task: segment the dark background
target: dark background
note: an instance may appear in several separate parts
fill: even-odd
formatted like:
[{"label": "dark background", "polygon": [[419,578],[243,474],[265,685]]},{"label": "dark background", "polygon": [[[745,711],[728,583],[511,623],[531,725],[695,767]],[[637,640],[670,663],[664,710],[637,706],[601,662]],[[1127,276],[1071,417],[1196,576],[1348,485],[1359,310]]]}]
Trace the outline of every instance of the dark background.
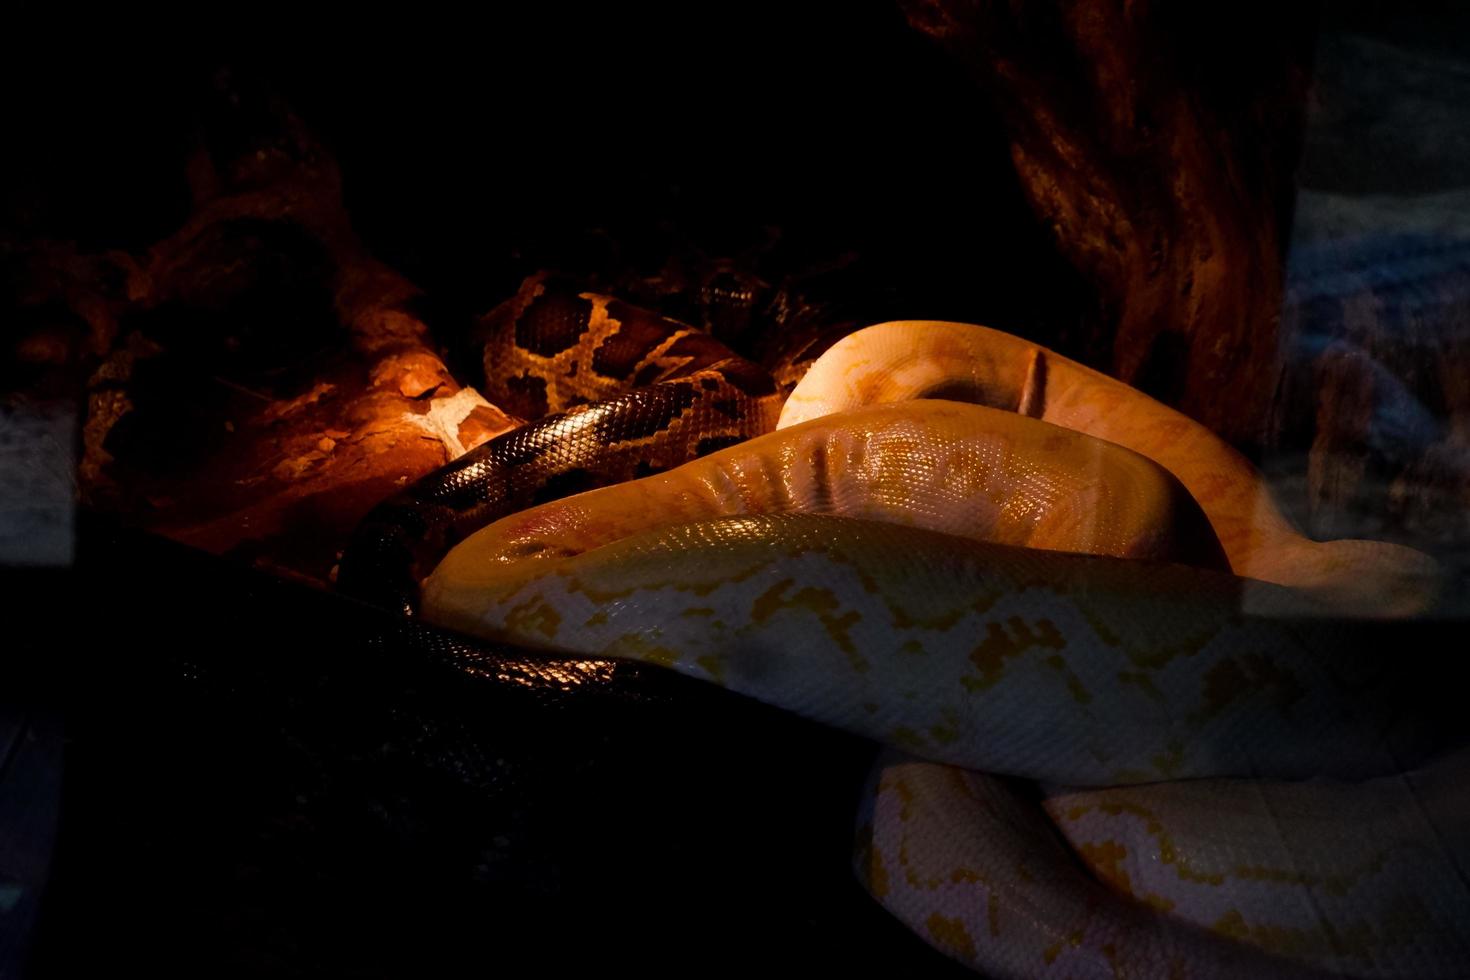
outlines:
[{"label": "dark background", "polygon": [[[76,567],[53,573],[6,572],[5,591],[24,612],[9,640],[33,718],[65,721],[65,768],[56,851],[28,970],[37,977],[74,976],[105,962],[150,975],[453,975],[507,969],[747,972],[778,964],[794,969],[944,971],[950,966],[878,909],[850,874],[853,818],[872,747],[689,682],[647,676],[546,698],[398,655],[390,623],[353,606],[87,519],[81,524]],[[140,252],[181,225],[191,208],[183,163],[224,90],[269,91],[291,106],[337,157],[353,222],[371,251],[423,287],[452,321],[485,311],[543,262],[593,270],[613,252],[691,241],[710,255],[737,255],[777,232],[792,254],[817,260],[856,253],[887,314],[971,319],[1038,332],[1081,314],[1081,292],[1020,199],[1002,137],[975,90],[885,2],[642,4],[631,10],[550,4],[476,12],[427,3],[375,14],[342,5],[153,6],[23,4],[6,13],[1,56],[7,152],[0,154],[0,236]]]},{"label": "dark background", "polygon": [[[394,659],[389,627],[361,611],[153,541],[85,523],[76,568],[49,574],[3,571],[13,628],[6,652],[38,709],[66,719],[66,774],[56,859],[31,966],[36,977],[73,976],[102,962],[149,975],[397,975],[632,967],[659,974],[787,967],[932,973],[948,965],[876,909],[847,871],[852,816],[870,748],[692,684],[656,685],[646,701],[605,692],[552,708],[437,666]],[[969,319],[1048,341],[1091,312],[1089,297],[1024,205],[996,119],[970,84],[885,1],[526,6],[465,12],[459,4],[419,3],[377,13],[346,5],[12,4],[0,18],[0,238],[73,240],[83,249],[144,249],[180,226],[191,207],[183,163],[224,72],[279,94],[334,151],[344,176],[347,207],[367,245],[458,318],[485,311],[542,261],[594,268],[612,244],[685,236],[712,253],[739,253],[775,227],[800,254],[860,254],[888,307],[871,315]],[[1451,176],[1386,143],[1366,148],[1327,132],[1308,176],[1324,190],[1373,191],[1386,173],[1435,189]],[[1449,54],[1470,20],[1457,4],[1386,5],[1332,4],[1338,26]]]},{"label": "dark background", "polygon": [[444,301],[482,312],[509,292],[530,257],[562,257],[593,230],[623,240],[632,230],[669,222],[713,252],[735,252],[770,224],[814,254],[856,248],[929,315],[1031,326],[1077,315],[1079,297],[1017,191],[1003,139],[975,90],[887,3],[870,0],[789,4],[758,0],[743,4],[499,5],[470,16],[447,4],[421,4],[377,14],[339,6],[268,4],[236,8],[24,4],[10,19],[3,70],[13,112],[4,183],[7,222],[23,232],[108,247],[143,247],[180,225],[189,205],[181,167],[194,116],[221,67],[268,84],[296,108],[336,153],[344,173],[348,209],[374,252]]}]

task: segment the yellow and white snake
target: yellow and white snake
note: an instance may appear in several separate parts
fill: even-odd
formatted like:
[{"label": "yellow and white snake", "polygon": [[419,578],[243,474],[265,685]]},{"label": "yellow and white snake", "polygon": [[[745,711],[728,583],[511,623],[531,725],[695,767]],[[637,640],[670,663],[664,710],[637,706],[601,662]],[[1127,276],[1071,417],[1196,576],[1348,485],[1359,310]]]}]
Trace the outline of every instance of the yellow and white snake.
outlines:
[{"label": "yellow and white snake", "polygon": [[1434,732],[1384,692],[1402,689],[1410,660],[1367,643],[1350,617],[1417,614],[1435,601],[1436,565],[1413,550],[1376,542],[1311,542],[1293,531],[1246,460],[1198,424],[1112,379],[1010,335],[966,324],[911,321],[876,325],[846,338],[821,357],[786,402],[778,430],[667,472],[518,512],[484,528],[453,549],[423,585],[424,617],[467,633],[570,654],[632,658],[673,668],[885,743],[858,826],[856,870],[875,898],[933,945],[990,975],[1019,977],[1464,976],[1470,959],[1470,792],[1465,754],[1435,754]]}]

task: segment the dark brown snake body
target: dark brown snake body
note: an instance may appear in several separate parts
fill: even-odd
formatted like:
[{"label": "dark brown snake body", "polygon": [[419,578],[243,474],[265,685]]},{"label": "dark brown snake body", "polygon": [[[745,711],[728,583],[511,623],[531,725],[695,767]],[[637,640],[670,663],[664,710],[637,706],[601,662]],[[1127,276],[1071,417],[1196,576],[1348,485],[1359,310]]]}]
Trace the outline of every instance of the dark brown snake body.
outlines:
[{"label": "dark brown snake body", "polygon": [[[738,355],[706,332],[608,296],[578,290],[566,281],[534,275],[510,298],[482,318],[473,338],[484,350],[486,397],[513,415],[534,420],[473,450],[376,507],[354,533],[339,565],[338,588],[356,597],[412,615],[417,611],[419,583],[456,542],[495,519],[538,503],[666,470],[773,429],[784,395],[771,371]],[[782,377],[798,374],[820,351],[817,344],[800,337],[778,370]]]}]

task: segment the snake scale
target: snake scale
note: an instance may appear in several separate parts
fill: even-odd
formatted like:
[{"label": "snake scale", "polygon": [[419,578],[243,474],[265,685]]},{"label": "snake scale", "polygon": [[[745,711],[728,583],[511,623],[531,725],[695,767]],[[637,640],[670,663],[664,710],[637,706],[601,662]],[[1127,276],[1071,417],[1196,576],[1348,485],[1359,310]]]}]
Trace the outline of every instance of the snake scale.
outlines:
[{"label": "snake scale", "polygon": [[[860,330],[823,354],[785,403],[776,432],[766,432],[781,397],[716,345],[592,294],[554,294],[535,281],[487,320],[486,357],[507,379],[507,392],[554,413],[578,398],[605,398],[501,437],[379,509],[342,562],[345,583],[389,583],[399,605],[415,606],[413,588],[449,545],[460,542],[423,582],[423,616],[462,632],[555,652],[634,659],[671,668],[884,742],[857,826],[854,869],[875,898],[929,943],[990,976],[1460,976],[1470,958],[1470,820],[1462,755],[1436,755],[1436,732],[1412,710],[1414,658],[1369,642],[1348,615],[1410,615],[1433,603],[1435,564],[1415,551],[1375,542],[1308,542],[1280,516],[1247,462],[1201,426],[1103,375],[1007,334],[965,324],[903,321]],[[550,379],[600,384],[614,368],[646,387],[610,397],[557,390]],[[644,398],[658,422],[627,427]],[[552,338],[532,343],[527,322],[540,322]]]},{"label": "snake scale", "polygon": [[413,613],[417,610],[419,583],[449,547],[474,530],[498,518],[541,501],[650,474],[770,430],[777,418],[782,401],[772,375],[696,329],[606,296],[579,292],[553,276],[532,276],[515,295],[485,317],[476,336],[487,360],[485,395],[510,414],[533,421],[484,444],[375,508],[358,528],[340,563],[338,587],[369,601]]}]

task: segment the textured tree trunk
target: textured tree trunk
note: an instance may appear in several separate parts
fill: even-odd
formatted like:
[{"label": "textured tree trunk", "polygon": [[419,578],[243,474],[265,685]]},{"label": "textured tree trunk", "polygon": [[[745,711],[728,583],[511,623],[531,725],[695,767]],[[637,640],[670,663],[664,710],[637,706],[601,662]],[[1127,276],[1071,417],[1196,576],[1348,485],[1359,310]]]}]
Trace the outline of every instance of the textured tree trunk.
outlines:
[{"label": "textured tree trunk", "polygon": [[273,571],[324,586],[346,537],[369,508],[407,483],[512,426],[513,420],[452,379],[421,311],[427,306],[416,286],[367,253],[350,226],[335,160],[285,105],[221,78],[217,112],[204,116],[202,140],[187,166],[195,207],[184,227],[152,247],[119,314],[93,327],[93,334],[117,333],[117,344],[91,380],[80,473],[84,501],[94,509],[120,513],[158,533],[214,553],[242,555]]},{"label": "textured tree trunk", "polygon": [[1018,175],[1037,214],[1053,230],[1058,248],[1096,289],[1096,311],[1066,343],[1075,354],[1185,411],[1247,450],[1260,446],[1279,366],[1278,333],[1284,253],[1310,57],[1314,11],[1312,5],[1287,5],[1254,12],[1240,5],[1084,0],[1039,4],[1018,0],[899,0],[911,25],[936,39],[977,81],[1005,122]]}]

